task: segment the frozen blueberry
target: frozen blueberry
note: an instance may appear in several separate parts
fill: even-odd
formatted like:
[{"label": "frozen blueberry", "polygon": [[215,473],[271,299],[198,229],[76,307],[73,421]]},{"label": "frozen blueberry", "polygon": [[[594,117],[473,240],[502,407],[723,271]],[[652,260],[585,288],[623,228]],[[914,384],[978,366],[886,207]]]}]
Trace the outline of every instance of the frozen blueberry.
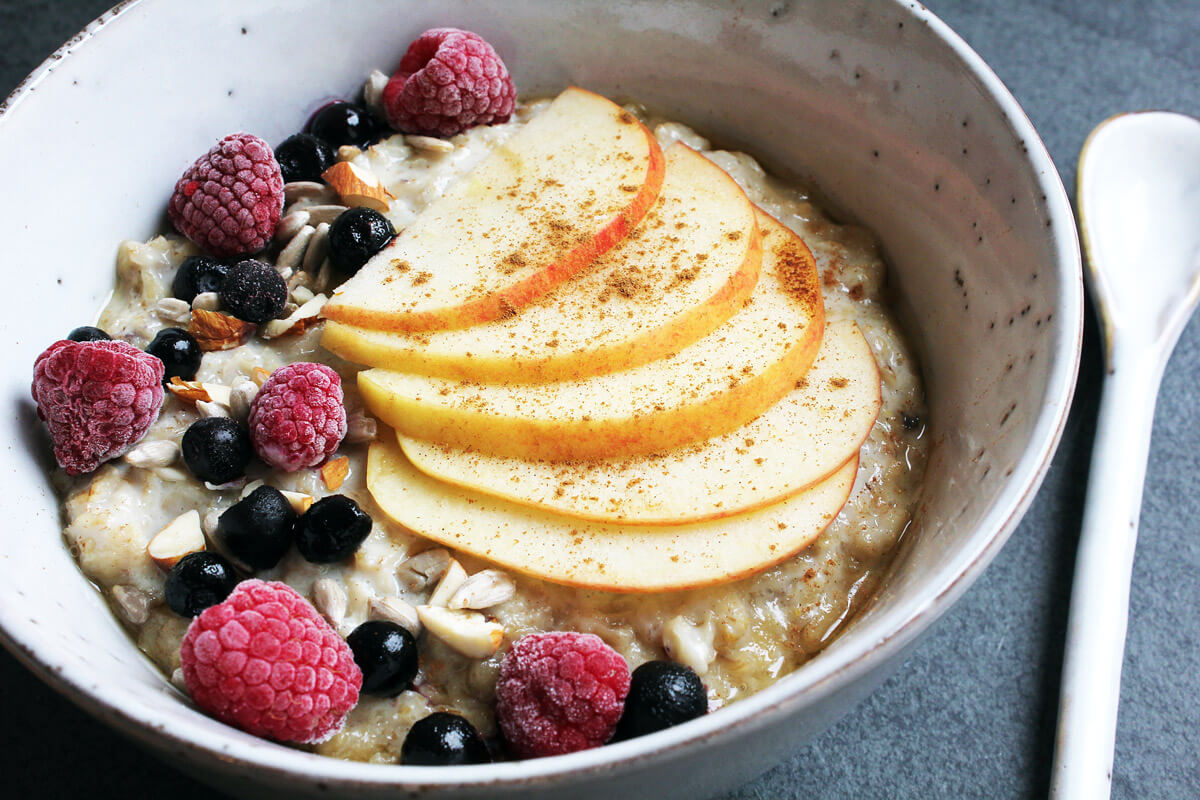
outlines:
[{"label": "frozen blueberry", "polygon": [[229,269],[228,265],[207,256],[194,256],[185,259],[177,271],[172,284],[172,292],[175,297],[190,304],[198,294],[209,292],[219,292]]},{"label": "frozen blueberry", "polygon": [[289,295],[287,282],[273,266],[257,259],[245,259],[230,267],[220,290],[220,301],[234,316],[245,321],[258,324],[278,318],[283,311]]},{"label": "frozen blueberry", "polygon": [[224,512],[219,517],[216,535],[223,549],[233,557],[256,569],[268,569],[278,564],[290,545],[296,513],[280,491],[270,486],[260,486]]},{"label": "frozen blueberry", "polygon": [[397,624],[381,620],[373,620],[361,624],[350,633],[346,640],[363,675],[362,692],[383,697],[392,697],[411,687],[418,670],[418,655],[416,641],[410,632]]},{"label": "frozen blueberry", "polygon": [[68,334],[67,339],[76,342],[110,340],[111,338],[107,333],[98,327],[90,326],[82,326],[74,329]]},{"label": "frozen blueberry", "polygon": [[305,559],[314,563],[330,563],[342,560],[355,552],[370,532],[373,520],[351,499],[343,495],[331,495],[316,501],[295,523],[295,537],[297,548]]},{"label": "frozen blueberry", "polygon": [[215,484],[225,484],[243,476],[253,454],[252,444],[247,429],[232,419],[223,417],[211,417],[198,420],[191,424],[183,436],[181,447],[184,460],[191,472],[200,479]]},{"label": "frozen blueberry", "polygon": [[436,712],[415,722],[404,740],[401,751],[401,763],[406,765],[429,766],[453,766],[490,763],[491,759],[486,744],[476,729],[460,715],[444,712]]},{"label": "frozen blueberry", "polygon": [[189,381],[194,379],[199,368],[203,354],[195,338],[184,329],[172,327],[160,330],[146,348],[146,352],[158,358],[164,363],[165,369],[163,379],[164,384],[169,383],[174,376]]},{"label": "frozen blueberry", "polygon": [[687,666],[665,661],[651,661],[643,664],[633,671],[623,714],[616,729],[615,740],[621,740],[653,733],[704,715],[707,710],[707,693],[697,674]]},{"label": "frozen blueberry", "polygon": [[284,140],[274,151],[282,172],[284,183],[300,181],[320,181],[323,173],[334,161],[334,151],[327,142],[313,135],[305,133],[298,133]]},{"label": "frozen blueberry", "polygon": [[210,552],[203,551],[186,555],[172,567],[165,581],[165,598],[168,605],[174,612],[182,616],[193,617],[211,606],[224,601],[238,584],[239,579],[232,565],[220,556]]},{"label": "frozen blueberry", "polygon": [[308,127],[308,133],[322,140],[335,149],[343,145],[365,146],[373,142],[378,136],[378,125],[366,110],[354,104],[339,101],[327,105],[317,111],[310,120]]},{"label": "frozen blueberry", "polygon": [[395,229],[387,218],[375,210],[360,206],[343,212],[332,224],[329,233],[330,260],[334,267],[345,274],[354,274],[374,255],[386,246],[396,235]]}]

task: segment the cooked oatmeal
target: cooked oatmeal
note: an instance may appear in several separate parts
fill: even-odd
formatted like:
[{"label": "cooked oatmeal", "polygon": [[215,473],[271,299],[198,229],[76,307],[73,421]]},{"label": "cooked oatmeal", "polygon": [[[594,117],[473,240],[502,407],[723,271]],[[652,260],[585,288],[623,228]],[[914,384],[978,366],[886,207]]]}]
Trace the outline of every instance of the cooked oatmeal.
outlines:
[{"label": "cooked oatmeal", "polygon": [[[482,661],[463,656],[432,635],[420,638],[421,666],[415,689],[389,699],[363,695],[341,732],[314,749],[321,754],[364,761],[396,762],[408,727],[434,710],[457,710],[488,736],[495,736],[494,685],[506,644],[531,631],[568,630],[595,633],[624,656],[631,666],[669,656],[698,670],[714,709],[756,692],[798,667],[826,646],[872,591],[910,517],[925,464],[924,399],[916,363],[886,303],[885,270],[873,237],[862,228],[834,224],[811,200],[808,191],[772,178],[749,155],[712,150],[708,142],[683,124],[656,120],[631,107],[651,125],[662,146],[680,140],[705,154],[729,173],[758,205],[801,236],[818,260],[828,318],[856,321],[874,352],[882,382],[882,410],[861,452],[858,477],[850,500],[830,526],[805,551],[755,577],[703,589],[653,594],[621,594],[569,588],[515,575],[513,596],[486,612],[504,628],[505,647]],[[218,515],[262,480],[277,488],[319,497],[332,493],[317,468],[287,474],[253,461],[245,483],[211,488],[193,478],[179,460],[177,442],[199,415],[219,411],[169,393],[159,418],[133,453],[77,480],[58,474],[65,497],[66,540],[86,575],[100,587],[141,648],[169,678],[179,667],[180,643],[189,621],[168,609],[163,601],[164,573],[145,552],[151,537],[183,512],[197,508],[209,534]],[[375,518],[372,532],[352,559],[330,565],[309,564],[293,550],[275,567],[256,576],[286,582],[314,601],[344,636],[367,619],[372,601],[399,597],[415,606],[426,602],[433,587],[403,565],[431,544],[394,524],[375,505],[365,487],[366,450],[373,431],[354,386],[356,368],[320,348],[320,325],[268,339],[253,335],[241,347],[205,353],[196,381],[234,387],[296,360],[326,363],[342,374],[352,432],[338,452],[349,458],[349,474],[337,492],[351,497]],[[393,197],[386,214],[398,230],[548,103],[520,105],[512,123],[474,128],[434,148],[422,137],[391,136],[364,152],[343,154],[379,177]],[[159,329],[185,324],[189,311],[170,302],[172,276],[184,258],[199,251],[183,238],[159,237],[145,243],[125,242],[118,251],[116,288],[97,324],[113,336],[143,348]],[[291,187],[274,255],[289,278],[294,318],[333,285],[319,248],[337,197],[313,185]],[[490,568],[488,563],[455,553],[468,575]]]}]

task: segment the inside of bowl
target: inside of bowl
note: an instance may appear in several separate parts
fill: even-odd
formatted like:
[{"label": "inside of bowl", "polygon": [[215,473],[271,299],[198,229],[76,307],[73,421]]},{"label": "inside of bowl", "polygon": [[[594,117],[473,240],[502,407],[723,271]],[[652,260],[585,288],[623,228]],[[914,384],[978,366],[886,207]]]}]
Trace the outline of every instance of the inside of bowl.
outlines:
[{"label": "inside of bowl", "polygon": [[[3,266],[14,302],[0,320],[9,351],[4,372],[10,529],[0,560],[0,622],[29,659],[64,677],[97,712],[116,717],[147,718],[223,750],[235,741],[243,757],[276,746],[236,736],[190,711],[136,652],[62,544],[58,506],[49,488],[29,396],[30,364],[47,343],[92,320],[111,287],[117,243],[154,234],[176,175],[220,135],[244,129],[276,142],[291,133],[325,97],[352,95],[370,69],[392,70],[405,43],[427,26],[456,25],[477,30],[497,46],[525,93],[552,92],[572,83],[615,97],[632,97],[725,143],[756,155],[774,170],[813,181],[836,207],[880,236],[921,357],[929,395],[932,453],[920,506],[886,587],[827,655],[862,653],[963,585],[954,581],[987,559],[1026,502],[1054,444],[1073,380],[1082,308],[1073,222],[1053,168],[1014,103],[991,99],[998,87],[965,63],[925,11],[893,2],[727,3],[445,2],[333,3],[293,0],[284,18],[275,4],[219,0],[201,5],[146,0],[129,8],[96,39],[79,42],[0,123],[0,168],[17,190],[0,197],[0,219],[15,220]],[[790,693],[821,677],[824,655],[792,679]],[[190,49],[223,54],[200,63],[179,56]]]}]

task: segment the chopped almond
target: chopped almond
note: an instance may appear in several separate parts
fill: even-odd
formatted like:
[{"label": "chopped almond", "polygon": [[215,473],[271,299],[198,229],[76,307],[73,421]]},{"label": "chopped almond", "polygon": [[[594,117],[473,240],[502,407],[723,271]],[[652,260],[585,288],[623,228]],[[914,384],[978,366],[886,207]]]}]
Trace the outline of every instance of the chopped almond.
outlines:
[{"label": "chopped almond", "polygon": [[343,456],[331,460],[321,467],[321,475],[328,489],[335,491],[340,487],[349,473],[349,461],[348,457]]}]

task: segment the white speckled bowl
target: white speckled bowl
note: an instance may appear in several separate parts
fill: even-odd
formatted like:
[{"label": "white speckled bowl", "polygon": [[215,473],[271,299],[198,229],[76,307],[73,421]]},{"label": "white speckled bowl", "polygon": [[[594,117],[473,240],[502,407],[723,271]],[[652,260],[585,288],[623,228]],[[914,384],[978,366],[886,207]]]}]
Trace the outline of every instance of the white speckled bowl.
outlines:
[{"label": "white speckled bowl", "polygon": [[[0,170],[11,188],[0,199],[9,307],[0,318],[0,336],[8,351],[2,375],[11,410],[3,419],[7,528],[18,531],[0,552],[0,626],[5,644],[42,677],[93,713],[205,780],[244,796],[381,796],[446,797],[702,797],[744,780],[818,732],[878,684],[919,635],[959,597],[1007,539],[1044,475],[1067,412],[1077,368],[1082,320],[1081,270],[1071,209],[1052,163],[1022,110],[978,56],[918,3],[895,0],[828,0],[764,2],[617,0],[496,2],[389,0],[359,2],[212,0],[202,3],[130,1],[86,30],[36,71],[0,114]],[[44,474],[47,456],[29,398],[30,365],[38,352],[73,326],[91,319],[110,290],[115,247],[124,238],[148,236],[161,227],[165,201],[180,170],[221,135],[242,128],[279,142],[326,96],[351,94],[371,68],[391,69],[414,34],[438,24],[473,28],[498,46],[524,93],[551,92],[571,82],[613,96],[629,95],[695,126],[719,142],[747,150],[781,173],[813,178],[842,212],[868,224],[883,240],[923,361],[932,411],[933,450],[922,503],[886,587],[846,634],[820,656],[770,689],[711,716],[650,737],[558,758],[455,769],[363,765],[321,758],[241,734],[194,711],[136,650],[62,545],[58,507]]]}]

